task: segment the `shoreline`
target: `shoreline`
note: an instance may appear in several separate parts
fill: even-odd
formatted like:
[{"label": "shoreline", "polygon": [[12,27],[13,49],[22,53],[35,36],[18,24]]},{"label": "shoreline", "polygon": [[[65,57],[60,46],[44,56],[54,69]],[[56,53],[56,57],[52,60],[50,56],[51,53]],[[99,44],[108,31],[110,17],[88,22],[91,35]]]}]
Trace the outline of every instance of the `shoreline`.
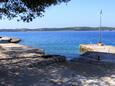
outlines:
[{"label": "shoreline", "polygon": [[93,86],[97,85],[102,86],[114,86],[115,84],[115,64],[110,63],[92,62],[93,61],[88,62],[84,60],[79,59],[71,61],[67,61],[67,60],[64,56],[56,55],[45,55],[45,54],[41,49],[37,49],[23,45],[12,43],[3,43],[5,44],[0,44],[0,59],[1,57],[0,64],[0,85],[6,86],[10,85],[11,86]]},{"label": "shoreline", "polygon": [[[107,63],[108,64],[104,63],[100,64],[100,62],[93,63],[85,62],[82,60],[67,61],[65,58],[65,57],[58,55],[45,55],[45,57],[43,52],[39,53],[39,56],[37,53],[33,55],[34,54],[28,55],[30,54],[28,53],[33,53],[33,50],[35,50],[34,52],[37,50],[23,45],[15,44],[0,44],[1,48],[0,52],[5,53],[5,55],[9,55],[14,57],[13,58],[10,60],[5,62],[1,60],[0,61],[0,85],[6,86],[10,85],[11,86],[34,86],[32,85],[39,86],[91,86],[89,85],[94,86],[98,84],[100,86],[110,86],[115,85],[115,64]],[[20,53],[17,55],[23,54],[22,53],[27,55],[24,57],[24,55],[22,57],[16,56],[17,53]],[[13,59],[14,58],[17,58],[17,60]],[[28,58],[27,57],[27,56],[30,56]],[[21,59],[22,58],[23,58],[25,59]],[[37,58],[36,56],[37,54]],[[8,52],[5,52],[6,51]],[[2,56],[3,58],[3,55]]]}]

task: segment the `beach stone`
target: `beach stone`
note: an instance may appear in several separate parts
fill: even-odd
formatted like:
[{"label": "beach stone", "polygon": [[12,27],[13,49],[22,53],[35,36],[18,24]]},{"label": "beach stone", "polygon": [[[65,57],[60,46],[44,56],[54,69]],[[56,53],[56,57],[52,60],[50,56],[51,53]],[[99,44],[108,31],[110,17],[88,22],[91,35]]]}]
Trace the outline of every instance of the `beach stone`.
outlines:
[{"label": "beach stone", "polygon": [[112,76],[110,77],[115,79],[115,75],[110,75]]},{"label": "beach stone", "polygon": [[50,79],[50,82],[58,84],[66,84],[64,83],[68,84],[66,83],[71,79],[67,78],[61,78],[63,79],[60,78],[58,79]]},{"label": "beach stone", "polygon": [[109,86],[115,86],[115,80],[110,77],[102,77],[101,80],[109,84],[111,85]]},{"label": "beach stone", "polygon": [[63,82],[65,83],[69,81],[71,79],[69,78],[63,78],[62,81]]},{"label": "beach stone", "polygon": [[50,79],[49,82],[56,84],[61,84],[60,80],[58,79]]},{"label": "beach stone", "polygon": [[81,85],[77,82],[72,82],[72,86],[79,86]]}]

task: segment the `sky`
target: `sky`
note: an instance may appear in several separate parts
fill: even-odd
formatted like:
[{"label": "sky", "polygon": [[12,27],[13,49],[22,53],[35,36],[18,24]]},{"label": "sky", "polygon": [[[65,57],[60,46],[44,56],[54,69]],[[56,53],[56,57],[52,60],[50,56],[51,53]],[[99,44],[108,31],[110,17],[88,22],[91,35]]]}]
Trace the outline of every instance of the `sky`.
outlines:
[{"label": "sky", "polygon": [[6,19],[4,20],[0,20],[0,29],[9,29],[24,28],[28,28],[32,29],[37,28],[53,28],[70,27],[81,26],[85,26],[98,27],[99,25],[99,20],[100,12],[101,8],[103,12],[102,21],[102,26],[115,27],[115,0],[72,0],[66,5],[65,3],[59,4],[61,5],[52,6],[46,9],[46,12],[44,13],[44,17],[40,18],[37,18],[32,21],[34,22],[27,23],[21,22],[23,21],[17,22],[16,19],[10,20],[10,21]]}]

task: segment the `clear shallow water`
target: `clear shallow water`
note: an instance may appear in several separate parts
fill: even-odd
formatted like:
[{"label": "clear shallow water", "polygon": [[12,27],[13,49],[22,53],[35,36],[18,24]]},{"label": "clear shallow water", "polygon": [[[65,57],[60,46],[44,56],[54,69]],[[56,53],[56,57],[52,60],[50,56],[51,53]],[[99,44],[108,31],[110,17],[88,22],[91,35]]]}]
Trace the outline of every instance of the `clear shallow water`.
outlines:
[{"label": "clear shallow water", "polygon": [[[36,48],[40,48],[44,49],[47,54],[57,54],[66,56],[69,60],[69,58],[77,57],[77,54],[78,56],[80,52],[79,51],[79,45],[82,44],[88,44],[97,43],[99,39],[99,35],[98,31],[78,31],[80,32],[76,31],[60,31],[62,32],[54,31],[43,31],[41,32],[0,32],[0,36],[8,36],[21,38],[23,40],[19,43],[22,44],[26,45]],[[115,32],[113,31],[105,31],[102,33],[103,37],[102,40],[105,44],[114,45],[115,45]]]}]

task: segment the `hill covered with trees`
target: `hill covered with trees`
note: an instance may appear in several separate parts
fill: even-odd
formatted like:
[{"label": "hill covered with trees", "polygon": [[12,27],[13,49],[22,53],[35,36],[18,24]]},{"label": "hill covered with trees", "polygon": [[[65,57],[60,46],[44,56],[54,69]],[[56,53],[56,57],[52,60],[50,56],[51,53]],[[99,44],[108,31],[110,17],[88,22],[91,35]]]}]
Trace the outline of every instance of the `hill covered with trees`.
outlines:
[{"label": "hill covered with trees", "polygon": [[[0,29],[0,32],[11,32],[24,31],[22,32],[29,31],[95,31],[99,30],[99,27],[66,27],[62,28],[37,28],[35,29],[25,28],[11,29]],[[106,31],[111,31],[115,30],[115,27],[101,27],[102,32],[103,31],[108,30]]]}]

